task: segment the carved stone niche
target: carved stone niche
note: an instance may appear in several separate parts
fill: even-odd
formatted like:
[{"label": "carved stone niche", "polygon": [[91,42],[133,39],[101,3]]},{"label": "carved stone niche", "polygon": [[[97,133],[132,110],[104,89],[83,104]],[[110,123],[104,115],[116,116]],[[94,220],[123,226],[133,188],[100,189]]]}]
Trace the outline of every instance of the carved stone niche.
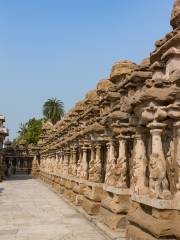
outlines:
[{"label": "carved stone niche", "polygon": [[180,45],[178,46],[169,48],[162,56],[161,58],[165,63],[166,61],[166,79],[168,79],[170,75],[172,75],[174,72],[179,71],[180,61]]}]

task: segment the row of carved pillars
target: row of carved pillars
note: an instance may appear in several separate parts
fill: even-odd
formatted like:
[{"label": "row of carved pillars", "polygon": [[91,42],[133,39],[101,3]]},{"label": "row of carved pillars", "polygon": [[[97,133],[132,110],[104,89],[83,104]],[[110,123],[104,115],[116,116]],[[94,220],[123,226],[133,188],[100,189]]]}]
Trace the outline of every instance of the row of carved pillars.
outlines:
[{"label": "row of carved pillars", "polygon": [[[129,169],[129,155],[127,155],[127,148],[128,138],[121,136],[118,138],[119,144],[118,143],[119,150],[118,159],[115,155],[115,142],[112,138],[108,143],[85,144],[80,147],[75,145],[71,147],[62,149],[57,153],[55,157],[50,158],[50,161],[53,165],[55,160],[59,165],[60,174],[76,176],[83,179],[88,179],[91,181],[100,182],[104,182],[107,184],[125,188],[127,187],[127,179],[130,174],[131,176],[131,186],[134,192],[138,194],[143,194],[149,189],[155,193],[158,198],[161,195],[163,191],[168,192],[168,185],[166,177],[166,162],[162,144],[162,135],[165,125],[158,123],[153,124],[149,124],[148,127],[150,129],[151,139],[151,155],[148,163],[144,137],[141,131],[137,127],[137,133],[134,137],[133,149],[129,150],[133,153],[131,157],[132,165],[132,169]],[[180,190],[180,122],[174,123],[175,158],[178,168],[178,178],[177,189]],[[102,156],[102,148],[105,148],[106,156]],[[155,177],[154,173],[156,172],[156,168],[161,171]],[[147,169],[149,166],[149,176],[147,176]],[[104,169],[105,174],[102,173]]]},{"label": "row of carved pillars", "polygon": [[[92,181],[97,182],[106,182],[107,184],[111,184],[111,180],[113,172],[113,170],[117,165],[120,166],[120,174],[121,176],[119,182],[118,180],[119,187],[127,187],[127,180],[126,182],[127,174],[127,158],[126,151],[127,138],[120,137],[118,147],[118,157],[115,156],[115,146],[117,146],[117,141],[111,140],[107,143],[103,143],[99,142],[94,144],[85,144],[80,147],[76,145],[72,146],[73,147],[62,148],[53,156],[45,157],[42,159],[42,165],[47,168],[50,172],[54,170],[54,173],[62,173],[65,175],[76,176],[83,179]],[[53,170],[53,165],[55,166]],[[44,160],[44,166],[43,164]]]},{"label": "row of carved pillars", "polygon": [[[147,159],[147,155],[145,143],[143,134],[139,131],[134,137],[134,144],[132,160],[133,160],[132,183],[132,187],[133,191],[137,194],[145,194],[148,192],[152,194],[158,198],[165,198],[170,195],[168,179],[167,178],[167,159],[166,159],[163,147],[163,141],[162,137],[164,132],[166,129],[166,124],[155,121],[147,125],[151,136],[151,142],[150,144],[151,148],[151,152],[148,161]],[[174,162],[177,169],[178,180],[176,186],[178,192],[180,189],[180,122],[176,122],[174,125],[173,134],[173,148],[174,150],[170,157],[172,158]],[[147,170],[148,169],[149,174],[147,177]]]}]

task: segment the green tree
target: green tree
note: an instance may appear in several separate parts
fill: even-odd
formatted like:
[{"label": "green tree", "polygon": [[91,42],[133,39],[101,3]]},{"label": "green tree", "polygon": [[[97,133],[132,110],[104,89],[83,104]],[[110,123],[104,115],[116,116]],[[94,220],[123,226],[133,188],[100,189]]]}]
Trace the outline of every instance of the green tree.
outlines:
[{"label": "green tree", "polygon": [[62,101],[55,98],[51,98],[53,99],[49,99],[44,103],[43,108],[43,114],[46,120],[49,120],[53,123],[51,124],[56,124],[58,120],[59,121],[64,115],[64,105]]},{"label": "green tree", "polygon": [[19,130],[18,132],[19,136],[24,137],[26,133],[27,129],[27,123],[23,124],[24,123],[20,123]]},{"label": "green tree", "polygon": [[22,142],[28,144],[37,144],[38,141],[41,133],[42,133],[42,120],[40,119],[31,118],[27,123],[23,124],[21,122],[18,133],[19,135],[16,140],[15,142]]},{"label": "green tree", "polygon": [[34,118],[33,118],[29,120],[27,124],[27,130],[24,137],[25,141],[29,144],[37,144],[37,143],[39,139],[39,137],[42,132],[42,120],[38,120]]}]

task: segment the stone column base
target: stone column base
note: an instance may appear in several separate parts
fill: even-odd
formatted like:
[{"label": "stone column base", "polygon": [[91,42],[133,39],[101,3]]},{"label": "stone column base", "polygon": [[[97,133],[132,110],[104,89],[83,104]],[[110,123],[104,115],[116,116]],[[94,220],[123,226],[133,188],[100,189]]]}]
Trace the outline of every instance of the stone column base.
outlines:
[{"label": "stone column base", "polygon": [[82,205],[83,209],[90,215],[97,215],[99,211],[100,207],[100,202],[97,202],[89,199],[85,197],[84,197]]},{"label": "stone column base", "polygon": [[111,229],[114,230],[121,229],[125,229],[127,225],[126,214],[120,214],[114,213],[109,210],[104,208],[105,207],[101,207],[100,210],[99,217],[100,221]]},{"label": "stone column base", "polygon": [[[144,239],[150,240],[159,239],[169,239],[173,240],[180,239],[180,211],[178,210],[158,209],[148,205],[142,204],[144,203],[139,203],[132,201],[130,208],[128,212],[128,219],[129,223],[128,228],[128,232],[129,240]],[[136,230],[137,234],[141,235],[142,236],[149,236],[146,238],[136,238],[136,237],[135,233],[133,236],[133,230]]]}]

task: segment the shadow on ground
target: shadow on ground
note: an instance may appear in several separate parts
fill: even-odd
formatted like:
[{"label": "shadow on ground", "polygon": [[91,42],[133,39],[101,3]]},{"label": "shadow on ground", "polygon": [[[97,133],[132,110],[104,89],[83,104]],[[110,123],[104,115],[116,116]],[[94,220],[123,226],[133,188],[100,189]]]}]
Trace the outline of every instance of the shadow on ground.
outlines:
[{"label": "shadow on ground", "polygon": [[8,181],[21,180],[27,180],[32,179],[32,176],[30,175],[14,175],[5,180]]}]

